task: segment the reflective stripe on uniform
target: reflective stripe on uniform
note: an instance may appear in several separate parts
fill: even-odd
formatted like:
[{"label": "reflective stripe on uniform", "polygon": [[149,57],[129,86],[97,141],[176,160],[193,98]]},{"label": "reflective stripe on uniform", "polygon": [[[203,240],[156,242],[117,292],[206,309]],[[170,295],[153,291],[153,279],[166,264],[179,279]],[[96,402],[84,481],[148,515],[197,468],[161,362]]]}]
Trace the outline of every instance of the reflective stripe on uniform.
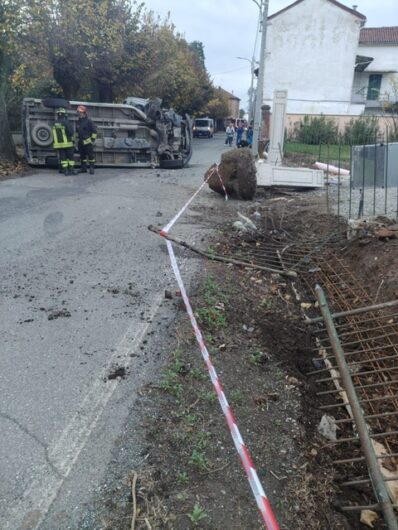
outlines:
[{"label": "reflective stripe on uniform", "polygon": [[73,147],[73,142],[67,138],[65,126],[59,123],[55,123],[52,130],[53,136],[53,145],[54,149],[59,149]]}]

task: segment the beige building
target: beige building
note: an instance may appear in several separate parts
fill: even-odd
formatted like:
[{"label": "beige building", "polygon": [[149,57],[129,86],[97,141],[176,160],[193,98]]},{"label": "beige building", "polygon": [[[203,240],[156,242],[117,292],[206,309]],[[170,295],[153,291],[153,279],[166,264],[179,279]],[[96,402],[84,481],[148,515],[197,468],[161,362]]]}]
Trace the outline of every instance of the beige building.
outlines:
[{"label": "beige building", "polygon": [[237,119],[239,118],[240,102],[240,98],[236,97],[234,94],[227,91],[220,87],[218,89],[223,96],[227,98],[228,102],[229,110],[229,116],[226,117],[226,119]]}]

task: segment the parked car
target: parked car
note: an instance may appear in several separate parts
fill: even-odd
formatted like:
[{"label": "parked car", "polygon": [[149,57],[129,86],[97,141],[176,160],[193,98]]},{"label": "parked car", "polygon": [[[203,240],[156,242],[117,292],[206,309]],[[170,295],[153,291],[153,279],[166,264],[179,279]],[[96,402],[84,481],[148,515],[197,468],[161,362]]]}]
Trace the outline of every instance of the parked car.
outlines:
[{"label": "parked car", "polygon": [[203,136],[205,137],[212,138],[214,134],[214,120],[210,118],[198,118],[194,120],[193,129],[193,137],[199,137]]},{"label": "parked car", "polygon": [[192,152],[192,121],[188,115],[181,116],[172,109],[162,109],[160,99],[150,100],[139,98],[129,98],[129,104],[118,104],[69,101],[59,98],[49,98],[44,100],[25,97],[23,101],[22,116],[22,126],[25,155],[29,164],[35,166],[54,166],[58,164],[56,152],[52,147],[52,130],[57,108],[62,107],[66,108],[68,117],[73,124],[77,121],[76,109],[78,105],[86,105],[89,117],[94,121],[98,131],[95,147],[96,166],[142,167],[182,168],[189,162]]}]

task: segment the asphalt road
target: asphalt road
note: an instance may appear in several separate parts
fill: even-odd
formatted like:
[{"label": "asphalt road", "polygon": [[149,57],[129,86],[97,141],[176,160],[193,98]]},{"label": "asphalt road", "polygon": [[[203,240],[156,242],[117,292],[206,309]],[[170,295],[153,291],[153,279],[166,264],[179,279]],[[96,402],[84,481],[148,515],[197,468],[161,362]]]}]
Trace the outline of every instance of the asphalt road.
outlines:
[{"label": "asphalt road", "polygon": [[[117,441],[131,419],[137,389],[158,374],[173,334],[172,325],[176,310],[175,301],[165,300],[165,288],[176,289],[163,239],[146,230],[149,224],[166,224],[198,187],[208,166],[218,159],[224,147],[221,134],[212,140],[196,139],[190,167],[183,170],[98,169],[96,174],[65,177],[50,170],[33,171],[30,175],[0,182],[1,297],[0,302],[1,351],[0,368],[0,529],[5,530],[36,530],[77,529],[87,506],[110,465]],[[183,218],[180,234],[193,239],[203,236],[198,206],[205,203],[224,204],[207,188],[200,195],[194,209]],[[200,262],[187,254],[180,253],[183,276],[189,282]],[[135,434],[136,457],[140,459],[140,435]]]}]

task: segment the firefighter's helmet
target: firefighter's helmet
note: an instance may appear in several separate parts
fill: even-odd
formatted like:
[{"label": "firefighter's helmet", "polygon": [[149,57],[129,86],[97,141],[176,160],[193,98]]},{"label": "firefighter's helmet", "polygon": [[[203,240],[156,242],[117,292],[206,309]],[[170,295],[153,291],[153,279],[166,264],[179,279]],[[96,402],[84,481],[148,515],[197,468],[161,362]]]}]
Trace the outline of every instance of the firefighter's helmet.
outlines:
[{"label": "firefighter's helmet", "polygon": [[86,112],[87,114],[87,107],[83,105],[79,105],[77,108],[77,112],[80,112],[85,114]]},{"label": "firefighter's helmet", "polygon": [[56,113],[58,114],[56,115],[64,115],[64,117],[67,113],[66,109],[64,108],[58,108]]}]

